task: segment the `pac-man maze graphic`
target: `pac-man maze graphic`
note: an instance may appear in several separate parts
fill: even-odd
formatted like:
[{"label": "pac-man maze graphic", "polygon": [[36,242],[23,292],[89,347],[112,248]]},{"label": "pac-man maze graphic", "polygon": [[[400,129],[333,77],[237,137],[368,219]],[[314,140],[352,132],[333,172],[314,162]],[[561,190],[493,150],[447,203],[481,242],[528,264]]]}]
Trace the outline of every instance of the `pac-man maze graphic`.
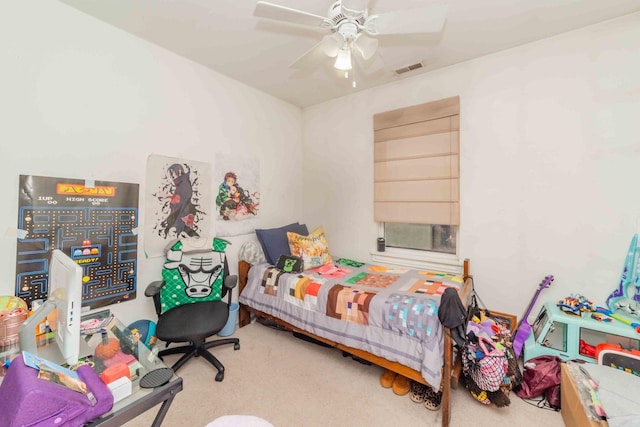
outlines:
[{"label": "pac-man maze graphic", "polygon": [[137,208],[77,207],[44,207],[22,206],[20,210],[18,228],[27,235],[18,240],[17,255],[16,295],[26,300],[30,305],[33,300],[47,298],[49,261],[50,253],[53,249],[60,249],[83,268],[82,292],[83,298],[83,306],[88,306],[92,309],[124,300],[134,299],[136,294],[137,228]]}]

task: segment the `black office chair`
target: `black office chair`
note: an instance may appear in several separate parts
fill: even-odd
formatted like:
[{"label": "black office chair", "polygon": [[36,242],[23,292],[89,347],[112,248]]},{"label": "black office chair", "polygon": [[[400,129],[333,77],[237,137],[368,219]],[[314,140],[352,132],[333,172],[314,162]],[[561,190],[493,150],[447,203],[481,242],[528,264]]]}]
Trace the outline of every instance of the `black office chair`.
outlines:
[{"label": "black office chair", "polygon": [[229,314],[229,309],[231,302],[232,289],[237,285],[237,276],[233,275],[224,278],[223,287],[223,299],[226,293],[227,303],[221,300],[200,302],[187,304],[173,308],[163,313],[161,309],[160,291],[164,285],[164,281],[153,282],[145,289],[145,296],[153,298],[155,308],[158,318],[156,329],[156,337],[168,344],[175,343],[188,342],[189,344],[160,351],[158,355],[161,359],[164,355],[185,353],[171,368],[175,372],[191,358],[201,356],[215,366],[218,371],[215,380],[221,382],[224,378],[224,367],[218,359],[207,350],[213,347],[228,344],[234,344],[234,350],[240,350],[239,338],[224,338],[206,342],[206,339],[218,333],[225,327]]}]

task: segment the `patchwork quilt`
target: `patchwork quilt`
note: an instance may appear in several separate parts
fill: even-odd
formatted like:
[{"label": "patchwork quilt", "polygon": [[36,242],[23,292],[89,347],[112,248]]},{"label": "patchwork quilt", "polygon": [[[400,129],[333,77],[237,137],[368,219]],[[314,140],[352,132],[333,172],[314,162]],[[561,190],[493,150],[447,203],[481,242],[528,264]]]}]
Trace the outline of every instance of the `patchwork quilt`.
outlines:
[{"label": "patchwork quilt", "polygon": [[255,265],[250,269],[248,283],[239,298],[240,302],[281,319],[299,328],[333,341],[377,355],[391,361],[397,362],[421,372],[425,380],[434,387],[440,386],[443,358],[443,329],[437,316],[440,297],[446,288],[450,287],[460,290],[463,284],[463,277],[444,273],[394,268],[361,263],[345,259],[334,259],[333,263],[299,273],[286,273],[266,263]]}]

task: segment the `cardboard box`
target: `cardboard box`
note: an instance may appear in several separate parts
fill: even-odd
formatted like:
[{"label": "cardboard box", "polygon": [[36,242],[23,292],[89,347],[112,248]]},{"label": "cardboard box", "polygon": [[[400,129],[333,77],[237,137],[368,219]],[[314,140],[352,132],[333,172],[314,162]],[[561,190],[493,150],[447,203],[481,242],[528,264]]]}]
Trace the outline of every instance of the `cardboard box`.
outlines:
[{"label": "cardboard box", "polygon": [[608,427],[607,421],[597,421],[592,419],[588,414],[588,409],[583,405],[578,388],[571,375],[565,363],[561,363],[561,413],[566,427]]}]

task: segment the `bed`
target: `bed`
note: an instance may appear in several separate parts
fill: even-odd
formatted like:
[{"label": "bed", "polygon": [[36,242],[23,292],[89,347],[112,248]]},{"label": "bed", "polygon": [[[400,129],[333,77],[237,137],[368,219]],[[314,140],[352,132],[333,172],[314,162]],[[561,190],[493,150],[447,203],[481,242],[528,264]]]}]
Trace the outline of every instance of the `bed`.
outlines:
[{"label": "bed", "polygon": [[471,296],[472,284],[469,275],[469,260],[464,261],[460,274],[439,273],[363,263],[351,259],[333,257],[330,263],[298,273],[287,273],[274,267],[275,262],[248,262],[241,254],[238,268],[239,276],[239,327],[246,326],[251,320],[251,313],[269,320],[291,331],[307,336],[357,357],[442,391],[442,426],[448,426],[451,415],[450,387],[456,387],[460,370],[453,364],[453,343],[448,329],[442,326],[437,315],[439,297],[447,286],[457,289],[463,304],[467,306]]}]

